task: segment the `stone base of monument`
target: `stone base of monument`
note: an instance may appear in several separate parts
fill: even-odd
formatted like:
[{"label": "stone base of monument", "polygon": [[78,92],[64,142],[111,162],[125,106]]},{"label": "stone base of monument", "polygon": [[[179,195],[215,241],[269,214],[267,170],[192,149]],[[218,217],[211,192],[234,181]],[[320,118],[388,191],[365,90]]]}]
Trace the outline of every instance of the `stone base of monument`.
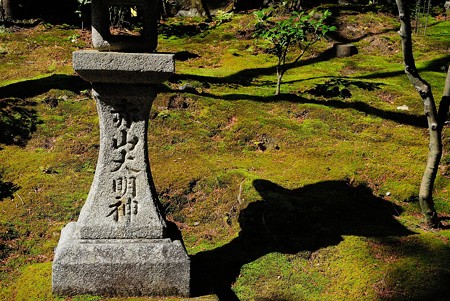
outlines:
[{"label": "stone base of monument", "polygon": [[76,223],[72,222],[63,229],[60,240],[55,252],[52,283],[54,293],[61,295],[74,295],[87,294],[109,296],[172,295],[189,296],[190,288],[190,265],[189,258],[180,240],[162,239],[116,239],[90,240],[76,239]]}]

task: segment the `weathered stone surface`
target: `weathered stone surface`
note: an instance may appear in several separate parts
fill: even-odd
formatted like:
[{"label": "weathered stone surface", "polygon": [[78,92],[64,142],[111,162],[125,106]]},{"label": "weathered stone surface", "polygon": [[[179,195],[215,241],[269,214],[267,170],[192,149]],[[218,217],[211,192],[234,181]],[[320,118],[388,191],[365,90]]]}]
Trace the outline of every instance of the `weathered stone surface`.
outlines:
[{"label": "weathered stone surface", "polygon": [[52,277],[53,291],[58,294],[66,295],[87,294],[114,296],[159,295],[177,295],[188,296],[190,292],[190,260],[180,240],[172,239],[158,201],[150,169],[147,137],[149,114],[152,102],[156,95],[154,84],[162,82],[174,72],[174,64],[173,55],[154,54],[102,53],[93,50],[74,53],[74,68],[84,80],[91,81],[99,115],[100,137],[99,155],[94,178],[87,200],[82,209],[77,223],[69,223],[63,230],[55,254]]},{"label": "weathered stone surface", "polygon": [[[158,1],[152,0],[93,0],[91,5],[92,33],[92,43],[94,47],[100,50],[113,51],[146,52],[151,52],[155,50],[157,46],[157,23],[159,15],[158,12]],[[112,35],[109,28],[109,7],[113,6],[137,7],[138,12],[142,17],[144,23],[142,34],[138,36]]]},{"label": "weathered stone surface", "polygon": [[73,68],[79,74],[81,78],[88,82],[105,83],[130,84],[145,84],[160,83],[168,79],[175,71],[174,54],[154,54],[134,53],[102,52],[89,50],[87,51],[75,51],[73,54]]},{"label": "weathered stone surface", "polygon": [[164,238],[166,224],[160,212],[155,190],[152,180],[148,155],[147,138],[148,118],[152,102],[156,94],[151,86],[137,85],[127,85],[93,84],[93,94],[96,101],[100,126],[100,143],[99,156],[93,183],[86,202],[82,209],[79,217],[77,230],[81,239],[109,239]]},{"label": "weathered stone surface", "polygon": [[81,240],[76,237],[77,229],[77,223],[69,223],[63,230],[55,255],[52,278],[53,290],[56,294],[65,295],[89,294],[109,296],[171,295],[189,296],[190,270],[190,262],[185,250],[180,241],[173,241],[169,239],[137,240]]}]

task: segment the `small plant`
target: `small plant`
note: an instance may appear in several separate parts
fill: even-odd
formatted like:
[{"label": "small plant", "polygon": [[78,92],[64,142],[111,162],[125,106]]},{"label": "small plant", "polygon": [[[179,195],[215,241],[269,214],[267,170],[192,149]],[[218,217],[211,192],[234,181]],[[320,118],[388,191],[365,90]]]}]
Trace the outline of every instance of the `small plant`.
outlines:
[{"label": "small plant", "polygon": [[[255,12],[257,19],[256,29],[254,35],[255,37],[264,39],[269,41],[273,47],[272,52],[278,57],[277,68],[277,82],[275,95],[279,95],[282,78],[289,67],[294,65],[301,59],[308,49],[322,38],[329,32],[337,30],[335,26],[329,26],[325,24],[325,20],[332,14],[327,10],[320,14],[313,10],[307,14],[303,12],[292,12],[289,17],[281,18],[272,17],[272,9]],[[288,65],[287,60],[287,56],[294,46],[299,46],[300,52]]]},{"label": "small plant", "polygon": [[8,52],[7,48],[6,48],[2,46],[0,46],[0,55],[4,55],[8,53]]},{"label": "small plant", "polygon": [[73,43],[76,43],[78,38],[80,37],[80,35],[75,33],[71,35],[66,39],[69,41]]},{"label": "small plant", "polygon": [[353,95],[352,94],[349,88],[352,86],[366,91],[373,91],[377,89],[380,89],[381,83],[375,83],[363,81],[351,80],[346,79],[342,78],[333,78],[320,84],[316,84],[314,88],[308,90],[305,92],[312,95],[321,97],[326,98],[331,98],[336,97],[344,99],[349,98]]},{"label": "small plant", "polygon": [[231,20],[234,14],[232,13],[234,12],[226,12],[222,10],[218,10],[216,13],[215,17],[217,21],[217,25],[219,25],[223,23],[227,22]]}]

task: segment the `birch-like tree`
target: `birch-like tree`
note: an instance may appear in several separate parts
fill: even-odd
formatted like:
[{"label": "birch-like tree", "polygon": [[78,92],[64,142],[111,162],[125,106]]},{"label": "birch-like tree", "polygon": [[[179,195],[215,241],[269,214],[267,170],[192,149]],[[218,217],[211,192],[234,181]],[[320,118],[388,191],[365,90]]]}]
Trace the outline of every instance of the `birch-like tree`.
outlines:
[{"label": "birch-like tree", "polygon": [[0,0],[0,8],[1,16],[3,19],[4,20],[12,19],[13,17],[12,0]]},{"label": "birch-like tree", "polygon": [[405,72],[410,82],[418,92],[423,102],[425,115],[427,119],[430,138],[429,143],[429,149],[427,162],[420,186],[419,197],[419,201],[421,209],[429,226],[437,229],[441,224],[437,213],[435,209],[433,198],[433,189],[443,149],[442,140],[442,131],[448,116],[450,101],[450,67],[447,74],[443,96],[440,103],[439,108],[437,108],[432,92],[431,85],[421,77],[416,67],[413,53],[412,40],[412,29],[408,4],[409,1],[403,0],[396,0],[401,26],[399,33],[401,37]]}]

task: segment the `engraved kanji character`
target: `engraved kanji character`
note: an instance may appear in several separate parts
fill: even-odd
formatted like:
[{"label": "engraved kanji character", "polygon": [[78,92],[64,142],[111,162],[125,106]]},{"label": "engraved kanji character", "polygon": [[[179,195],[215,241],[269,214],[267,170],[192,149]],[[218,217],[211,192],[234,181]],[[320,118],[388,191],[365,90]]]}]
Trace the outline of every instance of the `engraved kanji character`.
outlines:
[{"label": "engraved kanji character", "polygon": [[123,125],[128,128],[130,127],[131,123],[131,119],[130,115],[124,112],[124,110],[112,110],[110,111],[113,115],[113,119],[114,125],[118,128]]},{"label": "engraved kanji character", "polygon": [[113,215],[113,219],[116,221],[118,221],[120,216],[124,216],[125,215],[125,211],[126,209],[121,199],[115,203],[110,205],[109,204],[109,208],[113,208],[109,213],[107,216],[108,217],[112,215]]},{"label": "engraved kanji character", "polygon": [[[113,147],[114,149],[118,149],[123,146],[127,143],[127,131],[125,130],[121,130],[120,133],[120,137],[119,139],[115,138],[113,138]],[[120,143],[119,141],[120,138]]]},{"label": "engraved kanji character", "polygon": [[119,154],[119,158],[115,159],[113,159],[113,162],[118,163],[110,170],[113,172],[118,171],[122,166],[125,162],[126,150],[122,149]]}]

